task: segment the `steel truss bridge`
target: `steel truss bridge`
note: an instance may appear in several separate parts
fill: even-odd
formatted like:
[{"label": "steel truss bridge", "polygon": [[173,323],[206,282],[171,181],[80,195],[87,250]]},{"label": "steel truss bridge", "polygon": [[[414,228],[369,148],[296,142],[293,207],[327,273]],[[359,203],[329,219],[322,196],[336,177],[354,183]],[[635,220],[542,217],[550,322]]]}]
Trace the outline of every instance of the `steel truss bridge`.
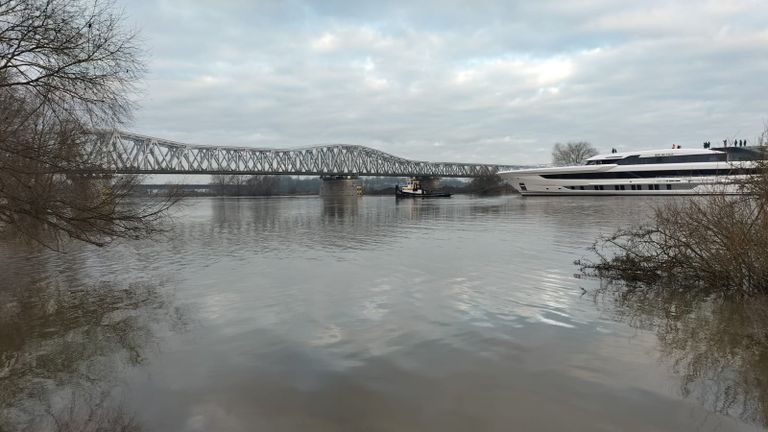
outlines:
[{"label": "steel truss bridge", "polygon": [[452,177],[467,178],[491,175],[503,170],[514,169],[518,166],[416,161],[402,158],[377,150],[357,145],[335,144],[289,149],[227,147],[190,145],[157,138],[119,131],[102,131],[94,134],[95,139],[87,152],[89,171],[119,174],[175,174],[284,175],[353,176],[395,176]]}]

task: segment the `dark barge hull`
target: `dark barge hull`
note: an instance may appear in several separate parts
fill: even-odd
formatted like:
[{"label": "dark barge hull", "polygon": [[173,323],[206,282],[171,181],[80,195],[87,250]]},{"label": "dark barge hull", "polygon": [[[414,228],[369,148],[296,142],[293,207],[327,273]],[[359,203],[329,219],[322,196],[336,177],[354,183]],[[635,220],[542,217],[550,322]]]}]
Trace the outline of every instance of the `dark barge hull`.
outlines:
[{"label": "dark barge hull", "polygon": [[451,197],[452,193],[442,192],[425,192],[417,194],[403,191],[398,187],[396,186],[395,190],[395,194],[397,198],[444,198]]}]

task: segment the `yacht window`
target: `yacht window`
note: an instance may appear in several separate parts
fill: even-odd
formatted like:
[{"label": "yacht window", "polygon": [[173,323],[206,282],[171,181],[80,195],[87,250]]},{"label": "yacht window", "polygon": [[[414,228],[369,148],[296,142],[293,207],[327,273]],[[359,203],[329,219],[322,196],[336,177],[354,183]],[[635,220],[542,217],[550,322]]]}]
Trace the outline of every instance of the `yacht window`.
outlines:
[{"label": "yacht window", "polygon": [[643,171],[596,172],[555,174],[542,174],[541,176],[548,179],[632,179],[664,177],[678,176],[680,177],[703,176],[759,174],[759,170],[755,168],[728,168],[726,169],[698,169],[694,170],[688,169],[659,170]]},{"label": "yacht window", "polygon": [[580,190],[584,190],[584,186],[579,186]]},{"label": "yacht window", "polygon": [[[632,155],[621,158],[602,159],[587,161],[586,165],[614,164],[623,165],[648,164],[683,163],[702,162],[721,162],[729,160],[725,152],[713,153],[687,155],[654,156],[646,157],[642,157],[639,155]],[[730,160],[755,160],[760,159],[759,153],[754,152],[745,152],[737,154],[731,150]]]},{"label": "yacht window", "polygon": [[612,158],[594,160],[590,160],[586,162],[586,165],[592,165],[611,164],[619,164],[620,162],[623,158],[621,157],[610,157]]},{"label": "yacht window", "polygon": [[617,164],[622,165],[647,164],[684,163],[701,162],[715,162],[726,161],[726,153],[710,153],[708,154],[686,155],[656,156],[658,157],[641,157],[638,155],[629,156],[617,162]]},{"label": "yacht window", "polygon": [[752,147],[727,147],[720,150],[728,152],[728,160],[733,161],[745,161],[760,160],[765,159],[765,148],[763,147],[758,148]]},{"label": "yacht window", "polygon": [[667,190],[671,190],[672,189],[671,184],[667,184],[666,186]]}]

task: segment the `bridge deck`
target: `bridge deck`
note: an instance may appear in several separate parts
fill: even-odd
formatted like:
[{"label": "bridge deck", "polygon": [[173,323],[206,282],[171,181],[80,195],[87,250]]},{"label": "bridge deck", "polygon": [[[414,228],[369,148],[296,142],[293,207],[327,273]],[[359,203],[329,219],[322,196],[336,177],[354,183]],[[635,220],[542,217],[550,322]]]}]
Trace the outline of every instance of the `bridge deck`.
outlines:
[{"label": "bridge deck", "polygon": [[389,176],[478,177],[490,175],[500,171],[518,168],[518,166],[503,165],[416,161],[397,157],[381,151],[358,145],[336,144],[290,149],[203,146],[186,144],[135,134],[117,131],[98,132],[88,157],[89,170],[123,174],[201,174],[276,175],[339,175],[362,176]]}]

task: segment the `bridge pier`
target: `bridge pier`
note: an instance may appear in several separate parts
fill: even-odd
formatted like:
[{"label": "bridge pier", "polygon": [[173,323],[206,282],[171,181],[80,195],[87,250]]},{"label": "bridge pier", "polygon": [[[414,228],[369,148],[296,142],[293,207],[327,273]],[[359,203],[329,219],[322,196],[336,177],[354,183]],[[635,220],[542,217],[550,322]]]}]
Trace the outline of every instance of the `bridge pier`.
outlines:
[{"label": "bridge pier", "polygon": [[321,176],[320,197],[354,197],[362,194],[362,187],[361,182],[357,176]]}]

